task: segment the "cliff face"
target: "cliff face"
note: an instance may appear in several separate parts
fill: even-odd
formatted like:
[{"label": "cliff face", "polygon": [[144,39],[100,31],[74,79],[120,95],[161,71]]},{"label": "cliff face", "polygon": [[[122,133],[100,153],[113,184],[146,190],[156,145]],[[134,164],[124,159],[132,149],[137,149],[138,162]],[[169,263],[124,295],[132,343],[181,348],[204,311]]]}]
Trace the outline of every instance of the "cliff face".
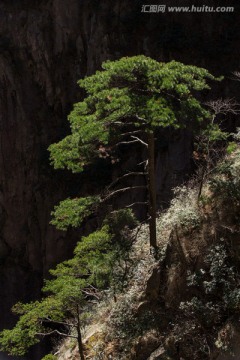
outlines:
[{"label": "cliff face", "polygon": [[[76,83],[79,78],[94,72],[104,60],[142,53],[164,61],[174,59],[205,67],[217,74],[227,74],[238,69],[240,55],[238,50],[240,34],[238,24],[239,13],[236,6],[234,14],[147,14],[141,13],[141,1],[104,1],[60,0],[42,1],[18,0],[12,1],[2,0],[0,6],[0,184],[0,272],[1,310],[0,327],[5,326],[9,321],[8,308],[19,299],[33,297],[38,294],[42,276],[50,266],[71,253],[73,241],[71,235],[58,232],[49,225],[50,213],[54,205],[62,198],[81,187],[68,173],[55,173],[49,166],[47,147],[64,136],[67,130],[66,117],[71,108],[71,104],[79,99],[81,95]],[[157,169],[158,175],[158,194],[161,199],[186,173],[190,169],[191,139],[185,132],[181,138],[169,141],[166,146],[159,148]],[[218,87],[221,95],[234,96],[236,91],[228,81]]]},{"label": "cliff face", "polygon": [[[82,333],[86,358],[94,360],[102,359],[135,360],[231,360],[238,360],[240,355],[239,341],[240,337],[239,313],[239,304],[240,288],[239,284],[240,248],[239,244],[240,236],[239,218],[240,202],[240,142],[235,151],[225,157],[224,161],[215,168],[204,182],[199,199],[199,186],[188,185],[179,187],[167,211],[163,212],[156,220],[158,233],[157,240],[159,250],[157,259],[149,254],[149,230],[147,224],[143,224],[126,237],[135,239],[126,259],[115,263],[114,270],[120,277],[114,277],[114,290],[108,292],[108,297],[103,296],[99,303],[95,305],[92,316]],[[58,360],[79,359],[77,345],[70,345],[70,339],[62,343],[58,353]]]}]

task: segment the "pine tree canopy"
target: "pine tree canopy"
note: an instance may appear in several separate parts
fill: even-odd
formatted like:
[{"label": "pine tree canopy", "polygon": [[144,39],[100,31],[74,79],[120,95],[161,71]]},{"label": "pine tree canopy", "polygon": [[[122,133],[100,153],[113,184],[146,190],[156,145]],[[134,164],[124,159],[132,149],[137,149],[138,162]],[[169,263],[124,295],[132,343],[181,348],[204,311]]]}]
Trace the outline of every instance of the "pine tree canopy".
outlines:
[{"label": "pine tree canopy", "polygon": [[198,123],[209,117],[208,111],[201,106],[200,102],[195,96],[194,92],[210,88],[206,80],[218,80],[205,69],[187,65],[174,61],[162,63],[142,55],[131,57],[125,57],[116,61],[107,61],[102,64],[102,70],[97,72],[93,75],[79,81],[78,84],[87,92],[84,100],[75,104],[73,109],[69,116],[69,120],[71,128],[71,134],[56,144],[50,145],[51,160],[55,168],[67,168],[74,172],[80,172],[95,158],[100,156],[102,146],[112,147],[119,139],[120,135],[134,129],[140,129],[145,132],[152,131],[156,128],[171,126],[175,128],[183,127],[192,123]]}]

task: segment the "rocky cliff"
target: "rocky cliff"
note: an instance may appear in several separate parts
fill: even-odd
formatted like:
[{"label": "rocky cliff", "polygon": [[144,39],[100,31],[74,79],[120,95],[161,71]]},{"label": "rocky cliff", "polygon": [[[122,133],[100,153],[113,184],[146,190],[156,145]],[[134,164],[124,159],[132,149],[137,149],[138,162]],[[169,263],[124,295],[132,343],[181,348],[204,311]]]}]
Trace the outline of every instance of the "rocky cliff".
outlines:
[{"label": "rocky cliff", "polygon": [[[223,159],[208,176],[204,183],[199,198],[199,186],[191,180],[187,185],[177,187],[169,208],[157,218],[157,239],[159,250],[157,259],[149,254],[149,232],[147,224],[142,224],[126,237],[134,241],[126,259],[115,263],[114,271],[119,276],[115,278],[114,287],[89,309],[88,322],[82,331],[84,348],[86,359],[97,360],[218,360],[238,360],[240,355],[239,343],[240,333],[239,318],[240,314],[239,309],[240,290],[239,283],[240,248],[239,244],[240,174],[240,132],[237,149]],[[57,360],[78,360],[79,356],[77,345],[70,339],[65,339],[55,352]]]},{"label": "rocky cliff", "polygon": [[[65,172],[54,172],[49,165],[47,147],[68,132],[66,119],[72,104],[82,96],[76,84],[79,78],[92,73],[98,68],[103,60],[118,58],[122,56],[143,53],[159,60],[167,61],[173,59],[206,67],[215,74],[228,75],[233,71],[238,69],[240,55],[238,50],[240,41],[239,21],[239,11],[236,4],[234,13],[212,14],[149,14],[141,13],[142,1],[136,1],[56,0],[43,1],[27,0],[1,0],[0,7],[0,215],[0,274],[1,308],[0,327],[9,323],[9,307],[18,300],[38,296],[42,277],[51,266],[71,253],[75,236],[58,232],[49,225],[51,208],[60,200],[80,189],[84,191],[85,185]],[[184,178],[191,167],[191,137],[185,133],[181,138],[168,140],[164,147],[159,147],[157,168],[158,176],[158,196],[167,198],[171,187]],[[237,91],[228,78],[216,91],[222,96],[237,96]]]}]

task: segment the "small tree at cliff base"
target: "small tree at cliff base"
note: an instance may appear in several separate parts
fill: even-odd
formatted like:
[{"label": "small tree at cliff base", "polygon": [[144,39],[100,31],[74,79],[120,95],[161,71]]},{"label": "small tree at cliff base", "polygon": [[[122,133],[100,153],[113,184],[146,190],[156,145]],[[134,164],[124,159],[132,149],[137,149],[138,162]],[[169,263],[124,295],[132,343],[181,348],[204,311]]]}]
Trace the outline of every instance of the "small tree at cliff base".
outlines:
[{"label": "small tree at cliff base", "polygon": [[111,246],[112,236],[107,225],[87,237],[83,237],[81,242],[76,246],[73,258],[57,265],[56,269],[50,271],[54,278],[46,281],[43,291],[49,295],[40,301],[25,304],[19,303],[13,307],[13,312],[21,317],[14,328],[9,330],[5,330],[0,333],[0,348],[5,351],[13,355],[21,356],[26,354],[27,350],[46,336],[55,335],[76,339],[81,360],[85,360],[81,331],[83,323],[84,308],[88,300],[98,298],[98,292],[110,279],[111,269],[115,260],[115,252]]},{"label": "small tree at cliff base", "polygon": [[[131,171],[121,176],[118,180],[96,199],[91,197],[69,200],[61,203],[55,210],[55,217],[52,223],[63,229],[70,225],[75,226],[80,224],[82,217],[94,210],[96,206],[110,201],[113,196],[119,195],[126,191],[131,191],[144,188],[144,185],[118,188],[121,181],[131,176],[147,176],[147,182],[150,241],[151,248],[157,250],[156,221],[156,213],[157,207],[156,198],[155,159],[155,133],[157,129],[169,127],[176,129],[193,126],[209,118],[209,112],[202,107],[200,102],[196,97],[196,92],[209,88],[206,80],[217,80],[207,70],[194,66],[190,66],[174,61],[167,63],[162,63],[144,56],[124,57],[117,61],[108,61],[102,64],[102,71],[98,71],[93,75],[79,81],[79,85],[86,90],[86,96],[84,100],[75,104],[69,118],[71,129],[71,134],[56,144],[50,145],[51,160],[55,168],[66,168],[74,172],[81,172],[98,157],[111,158],[113,162],[117,161],[119,146],[130,146],[138,144],[146,149],[145,167],[143,171]],[[72,210],[76,205],[78,209],[74,216],[63,211],[72,201]]]},{"label": "small tree at cliff base", "polygon": [[120,210],[116,213],[112,214],[110,219],[106,219],[102,228],[92,233],[86,237],[82,237],[75,248],[73,258],[65,261],[57,265],[55,269],[50,271],[53,279],[45,281],[45,285],[42,290],[47,295],[41,300],[25,304],[17,303],[12,309],[15,314],[19,316],[19,320],[13,329],[4,329],[0,334],[0,349],[7,352],[12,355],[17,356],[25,355],[30,347],[41,341],[44,337],[56,335],[60,337],[76,339],[81,360],[85,360],[84,349],[81,330],[86,323],[87,318],[94,303],[100,299],[102,294],[102,290],[109,288],[113,281],[116,288],[116,281],[114,273],[117,264],[125,260],[126,254],[131,244],[129,232],[127,230],[129,226],[136,225],[136,221],[132,214],[131,209]]}]

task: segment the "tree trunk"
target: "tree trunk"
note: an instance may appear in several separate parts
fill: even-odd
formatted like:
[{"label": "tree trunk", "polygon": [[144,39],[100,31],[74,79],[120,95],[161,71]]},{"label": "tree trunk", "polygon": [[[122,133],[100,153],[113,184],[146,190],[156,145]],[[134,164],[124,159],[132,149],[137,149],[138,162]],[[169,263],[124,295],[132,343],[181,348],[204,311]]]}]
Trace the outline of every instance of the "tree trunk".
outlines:
[{"label": "tree trunk", "polygon": [[156,224],[156,193],[155,172],[155,160],[154,139],[154,133],[149,131],[148,136],[148,182],[149,204],[149,217],[150,215],[149,222],[150,240],[150,244],[151,250],[153,250],[156,254],[157,248]]},{"label": "tree trunk", "polygon": [[80,321],[79,317],[80,315],[79,311],[79,307],[77,304],[77,336],[78,346],[80,357],[81,360],[85,360],[85,358],[83,350],[82,336],[81,334]]}]

